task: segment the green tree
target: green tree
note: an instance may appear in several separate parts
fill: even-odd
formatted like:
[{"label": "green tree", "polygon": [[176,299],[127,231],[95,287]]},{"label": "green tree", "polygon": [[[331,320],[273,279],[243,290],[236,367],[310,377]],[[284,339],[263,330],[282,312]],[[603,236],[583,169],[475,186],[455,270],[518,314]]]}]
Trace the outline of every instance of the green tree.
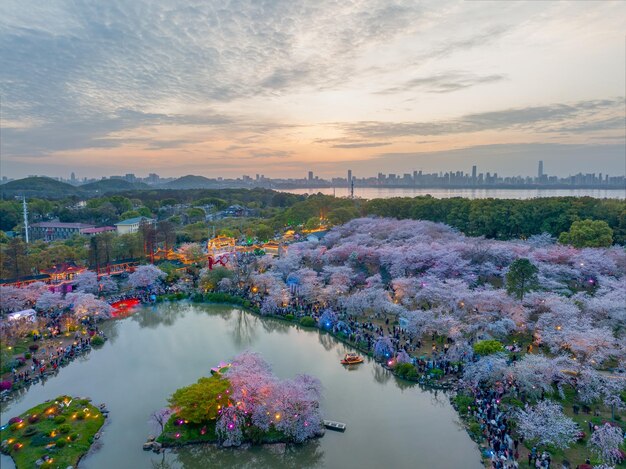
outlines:
[{"label": "green tree", "polygon": [[255,231],[256,237],[261,241],[267,241],[273,237],[274,235],[274,231],[268,226],[264,224],[261,223],[256,226]]},{"label": "green tree", "polygon": [[512,295],[515,295],[518,299],[523,300],[524,294],[529,291],[538,287],[538,280],[537,275],[538,269],[535,265],[531,263],[529,259],[523,258],[519,258],[510,265],[509,270],[506,275],[506,284],[507,292]]},{"label": "green tree", "polygon": [[29,257],[26,248],[26,244],[21,239],[13,238],[8,243],[3,246],[2,253],[2,273],[4,278],[13,278],[18,279],[30,275],[31,266]]},{"label": "green tree", "polygon": [[138,217],[141,216],[139,212],[140,211],[134,210],[124,211],[120,216],[120,220],[125,220]]},{"label": "green tree", "polygon": [[496,340],[483,340],[474,344],[473,349],[475,353],[479,355],[484,356],[500,352],[504,350],[503,344]]},{"label": "green tree", "polygon": [[215,290],[218,284],[223,278],[227,278],[232,279],[234,275],[233,271],[228,269],[224,267],[215,267],[211,270],[205,270],[199,280],[199,287],[205,291]]},{"label": "green tree", "polygon": [[592,247],[608,247],[612,245],[613,241],[613,231],[605,221],[599,220],[593,220],[587,219],[573,222],[569,230],[560,234],[559,238],[559,242],[563,244],[569,244],[577,248]]},{"label": "green tree", "polygon": [[188,218],[190,223],[199,222],[204,221],[206,215],[204,210],[202,208],[194,207],[193,207],[186,210],[185,213],[186,214]]},{"label": "green tree", "polygon": [[138,258],[142,255],[143,251],[142,239],[139,233],[130,233],[113,237],[112,242],[112,254],[114,259],[119,260],[130,258]]},{"label": "green tree", "polygon": [[177,416],[192,423],[198,424],[216,419],[220,408],[227,406],[229,401],[227,391],[231,385],[229,381],[216,375],[209,378],[204,377],[199,379],[197,383],[179,389],[170,397],[168,401],[175,410]]}]

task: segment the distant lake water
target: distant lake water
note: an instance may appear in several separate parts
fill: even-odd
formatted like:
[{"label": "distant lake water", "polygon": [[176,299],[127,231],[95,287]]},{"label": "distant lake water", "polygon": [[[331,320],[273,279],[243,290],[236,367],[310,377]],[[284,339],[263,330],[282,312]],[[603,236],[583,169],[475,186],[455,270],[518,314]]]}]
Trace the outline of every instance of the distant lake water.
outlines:
[{"label": "distant lake water", "polygon": [[[443,198],[462,197],[472,199],[494,198],[503,199],[527,199],[545,197],[560,197],[567,196],[580,197],[587,196],[597,198],[626,199],[626,190],[620,189],[493,189],[487,188],[483,189],[443,188],[379,188],[371,187],[361,188],[355,187],[354,192],[355,197],[366,199],[402,197],[412,197],[430,195],[435,198]],[[338,197],[345,197],[349,195],[349,190],[344,188],[299,188],[297,189],[274,189],[284,192],[299,194],[315,194],[320,193],[328,195],[334,194]]]}]

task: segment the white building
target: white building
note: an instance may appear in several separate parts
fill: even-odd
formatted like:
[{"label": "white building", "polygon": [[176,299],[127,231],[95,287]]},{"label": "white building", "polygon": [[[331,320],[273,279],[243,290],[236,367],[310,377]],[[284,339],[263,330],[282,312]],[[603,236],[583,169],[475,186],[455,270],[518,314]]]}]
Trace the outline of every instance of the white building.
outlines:
[{"label": "white building", "polygon": [[139,230],[139,228],[142,223],[155,224],[155,221],[156,220],[142,216],[121,221],[115,224],[116,229],[118,234],[122,234],[135,233]]}]

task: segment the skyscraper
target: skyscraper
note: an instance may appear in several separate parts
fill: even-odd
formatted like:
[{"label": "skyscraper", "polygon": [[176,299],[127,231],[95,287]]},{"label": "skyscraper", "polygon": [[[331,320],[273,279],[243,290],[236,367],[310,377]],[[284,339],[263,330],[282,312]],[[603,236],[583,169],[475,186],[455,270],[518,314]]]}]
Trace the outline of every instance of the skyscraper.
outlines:
[{"label": "skyscraper", "polygon": [[308,174],[308,179],[311,183],[313,180],[313,171],[309,171]]},{"label": "skyscraper", "polygon": [[543,162],[541,159],[538,163],[538,179],[542,179],[544,173],[543,172]]},{"label": "skyscraper", "polygon": [[352,171],[350,168],[347,173],[347,181],[348,187],[349,187],[352,181]]},{"label": "skyscraper", "polygon": [[478,166],[474,165],[472,167],[472,182],[476,183],[477,171],[477,167]]}]

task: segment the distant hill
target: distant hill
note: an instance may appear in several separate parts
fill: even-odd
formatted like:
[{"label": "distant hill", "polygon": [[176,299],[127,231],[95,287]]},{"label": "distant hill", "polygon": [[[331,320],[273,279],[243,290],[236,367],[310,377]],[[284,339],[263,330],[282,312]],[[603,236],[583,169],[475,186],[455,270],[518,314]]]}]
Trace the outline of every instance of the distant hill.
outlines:
[{"label": "distant hill", "polygon": [[217,183],[203,176],[188,175],[169,182],[161,186],[162,187],[168,189],[194,189],[215,188]]},{"label": "distant hill", "polygon": [[150,186],[141,182],[130,182],[123,179],[104,179],[102,180],[85,184],[79,186],[80,190],[92,193],[101,194],[113,192],[148,189]]},{"label": "distant hill", "polygon": [[46,177],[27,177],[27,178],[11,181],[4,184],[0,185],[0,193],[3,198],[7,198],[24,195],[28,197],[60,198],[65,197],[82,195],[82,191],[78,188],[69,184]]}]

